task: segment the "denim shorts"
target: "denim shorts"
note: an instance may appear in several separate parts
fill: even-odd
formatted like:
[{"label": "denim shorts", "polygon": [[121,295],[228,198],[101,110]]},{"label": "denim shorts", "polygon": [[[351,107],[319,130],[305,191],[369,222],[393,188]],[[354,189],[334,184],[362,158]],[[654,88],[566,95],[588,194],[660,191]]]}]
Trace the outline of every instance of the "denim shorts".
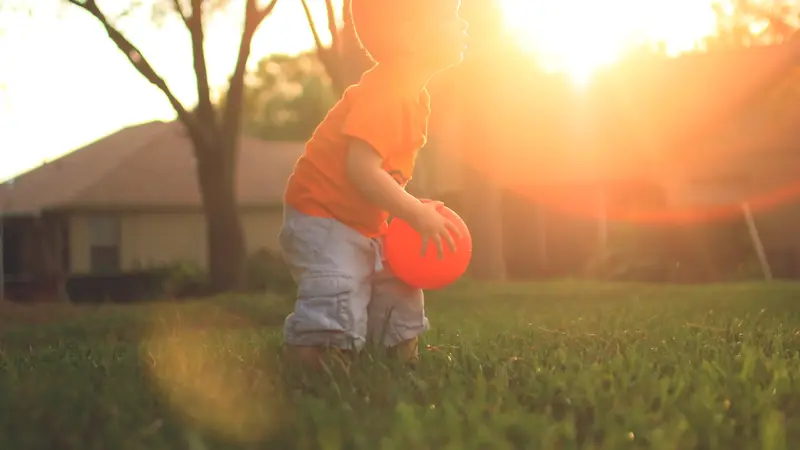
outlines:
[{"label": "denim shorts", "polygon": [[306,215],[286,206],[284,210],[284,219],[279,238],[282,255],[298,285],[297,297],[293,312],[286,318],[284,326],[284,342],[289,345],[310,346],[328,346],[360,351],[368,341],[388,346],[392,346],[420,335],[429,329],[429,323],[425,313],[423,292],[406,284],[397,278],[383,264],[381,239],[367,237],[334,219]]}]

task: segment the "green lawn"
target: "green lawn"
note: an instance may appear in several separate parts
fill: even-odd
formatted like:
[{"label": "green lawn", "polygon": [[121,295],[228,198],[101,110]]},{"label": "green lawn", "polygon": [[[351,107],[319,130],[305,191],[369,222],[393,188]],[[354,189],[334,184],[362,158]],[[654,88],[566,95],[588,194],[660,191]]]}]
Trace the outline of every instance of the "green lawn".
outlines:
[{"label": "green lawn", "polygon": [[800,286],[744,284],[695,287],[560,282],[543,284],[467,285],[427,296],[433,330],[424,337],[423,364],[415,371],[405,370],[373,352],[316,380],[288,372],[279,362],[280,325],[290,306],[286,299],[248,297],[136,306],[0,308],[0,449],[363,449],[367,450],[482,449],[790,449],[800,441]]}]

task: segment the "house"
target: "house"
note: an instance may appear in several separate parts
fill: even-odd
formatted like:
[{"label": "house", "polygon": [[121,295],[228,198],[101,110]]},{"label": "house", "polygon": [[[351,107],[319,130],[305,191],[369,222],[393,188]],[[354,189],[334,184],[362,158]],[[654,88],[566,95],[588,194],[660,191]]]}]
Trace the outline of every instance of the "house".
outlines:
[{"label": "house", "polygon": [[[475,249],[476,254],[495,251],[500,240],[511,276],[579,275],[590,260],[605,252],[615,227],[633,224],[697,229],[731,221],[742,223],[741,203],[751,202],[767,250],[776,258],[797,260],[784,270],[785,276],[800,277],[800,240],[792,230],[800,226],[797,198],[800,193],[800,93],[786,86],[796,82],[800,40],[796,38],[782,44],[668,58],[654,57],[623,62],[599,73],[592,84],[578,90],[561,76],[544,73],[513,55],[492,55],[446,74],[437,87],[431,138],[432,155],[419,158],[425,172],[417,189],[426,196],[446,198],[458,205],[481,242],[495,241],[492,249]],[[486,199],[494,195],[502,205],[502,219],[488,212]]]},{"label": "house", "polygon": [[[21,284],[26,280],[43,279],[60,273],[71,278],[98,277],[124,272],[132,272],[174,263],[188,263],[203,267],[206,263],[206,235],[191,143],[180,123],[156,121],[128,127],[17,177],[0,188],[0,213],[5,231],[3,255],[6,281]],[[281,221],[284,185],[304,147],[303,142],[267,142],[243,137],[240,153],[237,186],[248,251],[254,252],[260,249],[276,249],[278,232]]]}]

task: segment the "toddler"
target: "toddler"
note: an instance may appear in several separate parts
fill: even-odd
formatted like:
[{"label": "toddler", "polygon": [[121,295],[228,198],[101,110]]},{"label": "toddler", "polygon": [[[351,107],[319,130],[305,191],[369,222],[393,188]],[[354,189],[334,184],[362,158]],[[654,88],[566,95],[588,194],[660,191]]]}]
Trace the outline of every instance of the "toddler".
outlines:
[{"label": "toddler", "polygon": [[403,218],[422,235],[424,244],[433,240],[441,258],[443,245],[455,246],[449,231],[458,232],[436,209],[437,203],[422,203],[404,190],[413,170],[417,152],[426,143],[430,101],[425,85],[435,73],[461,62],[465,50],[467,22],[459,16],[460,0],[352,0],[351,12],[356,34],[375,64],[355,85],[349,87],[313,133],[286,186],[284,220],[279,239],[283,257],[299,287],[294,310],[284,321],[284,349],[289,359],[316,366],[323,350],[330,348],[358,352],[369,340],[388,347],[392,353],[411,363],[418,359],[418,336],[430,328],[424,309],[423,292],[400,281],[383,264],[381,241],[389,217]]}]

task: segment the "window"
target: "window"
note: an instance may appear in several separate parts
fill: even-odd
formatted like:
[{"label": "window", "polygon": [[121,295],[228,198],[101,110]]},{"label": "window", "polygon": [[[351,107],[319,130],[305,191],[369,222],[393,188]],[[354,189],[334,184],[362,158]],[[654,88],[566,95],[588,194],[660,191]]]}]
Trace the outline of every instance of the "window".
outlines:
[{"label": "window", "polygon": [[0,216],[0,220],[5,221],[2,225],[2,232],[0,232],[0,239],[2,239],[2,247],[3,269],[5,275],[12,276],[18,276],[23,274],[22,247],[22,237],[19,228],[10,226],[9,219]]},{"label": "window", "polygon": [[121,268],[120,259],[120,238],[121,230],[119,218],[111,216],[98,216],[94,217],[90,217],[88,223],[90,263],[90,271],[95,274],[105,274],[118,272]]}]

